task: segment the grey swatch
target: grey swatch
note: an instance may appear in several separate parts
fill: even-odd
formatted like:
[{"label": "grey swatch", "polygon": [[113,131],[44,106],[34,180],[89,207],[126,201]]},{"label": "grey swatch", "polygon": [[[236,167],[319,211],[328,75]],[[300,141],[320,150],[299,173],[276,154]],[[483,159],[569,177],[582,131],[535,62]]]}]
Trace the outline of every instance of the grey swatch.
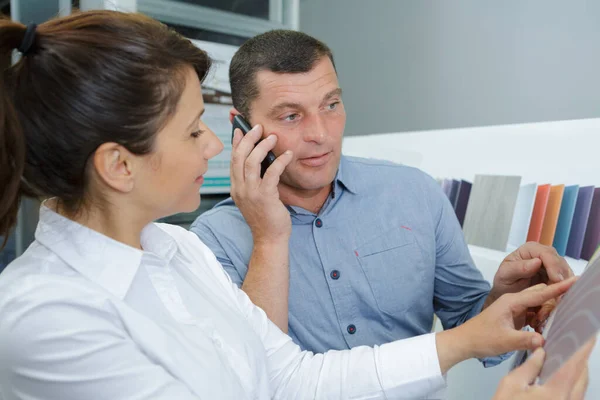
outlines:
[{"label": "grey swatch", "polygon": [[521,180],[521,176],[476,175],[472,188],[464,224],[464,234],[468,244],[484,247],[501,251],[506,251]]}]

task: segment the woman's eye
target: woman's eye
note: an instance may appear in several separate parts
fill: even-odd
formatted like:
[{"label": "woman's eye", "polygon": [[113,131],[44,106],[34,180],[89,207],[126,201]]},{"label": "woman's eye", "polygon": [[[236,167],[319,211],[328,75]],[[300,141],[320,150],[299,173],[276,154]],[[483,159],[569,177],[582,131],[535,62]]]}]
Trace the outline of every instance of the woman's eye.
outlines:
[{"label": "woman's eye", "polygon": [[201,130],[198,130],[193,132],[192,131],[191,135],[193,138],[197,138],[205,131]]}]

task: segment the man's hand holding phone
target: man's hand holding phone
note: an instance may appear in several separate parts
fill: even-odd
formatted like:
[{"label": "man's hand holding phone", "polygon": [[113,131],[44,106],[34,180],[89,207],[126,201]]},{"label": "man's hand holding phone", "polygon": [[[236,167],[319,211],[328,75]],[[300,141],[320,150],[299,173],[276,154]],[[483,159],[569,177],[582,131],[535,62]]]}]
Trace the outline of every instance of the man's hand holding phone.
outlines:
[{"label": "man's hand holding phone", "polygon": [[252,231],[255,246],[261,243],[271,243],[281,241],[287,242],[291,233],[291,221],[289,212],[279,198],[278,185],[280,177],[283,172],[292,159],[292,152],[288,150],[278,156],[264,172],[265,176],[261,177],[261,165],[278,141],[276,135],[271,135],[261,141],[263,130],[261,125],[257,125],[244,135],[241,129],[235,127],[232,142],[231,173],[231,195],[246,220]]}]

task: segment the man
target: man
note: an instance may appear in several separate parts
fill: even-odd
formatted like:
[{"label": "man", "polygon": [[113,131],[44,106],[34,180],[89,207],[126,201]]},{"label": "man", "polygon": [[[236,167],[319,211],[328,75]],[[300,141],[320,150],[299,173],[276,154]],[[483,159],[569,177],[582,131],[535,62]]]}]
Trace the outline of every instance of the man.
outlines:
[{"label": "man", "polygon": [[[212,250],[231,277],[268,316],[302,348],[317,352],[366,345],[371,346],[431,332],[434,312],[446,329],[457,326],[476,315],[504,293],[517,292],[540,282],[557,282],[573,274],[567,264],[553,249],[536,244],[527,244],[506,258],[500,267],[492,289],[473,264],[460,227],[449,201],[434,180],[419,170],[386,162],[341,156],[341,145],[346,116],[332,53],[326,45],[300,32],[278,30],[254,37],[241,46],[231,62],[230,77],[234,107],[230,117],[241,113],[255,128],[251,135],[273,142],[273,152],[288,163],[276,186],[265,183],[243,184],[244,179],[256,183],[256,167],[267,153],[257,147],[248,158],[235,148],[232,154],[232,199],[228,199],[199,217],[191,228]],[[494,365],[500,359],[487,359],[487,365]]]}]

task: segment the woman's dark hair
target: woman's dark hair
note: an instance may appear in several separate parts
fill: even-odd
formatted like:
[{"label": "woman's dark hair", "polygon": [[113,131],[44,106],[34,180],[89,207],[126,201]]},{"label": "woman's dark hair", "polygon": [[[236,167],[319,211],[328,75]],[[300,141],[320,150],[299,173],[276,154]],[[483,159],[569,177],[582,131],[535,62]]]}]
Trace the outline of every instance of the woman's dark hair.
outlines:
[{"label": "woman's dark hair", "polygon": [[[63,206],[74,210],[83,202],[86,191],[88,159],[101,144],[111,141],[122,145],[135,154],[146,154],[152,151],[155,135],[173,114],[184,87],[186,67],[194,68],[200,80],[204,79],[210,67],[210,58],[188,40],[159,22],[140,14],[105,11],[82,12],[50,20],[37,26],[31,47],[16,64],[0,72],[0,234],[6,238],[15,223],[21,195],[57,197]],[[7,19],[0,19],[0,58],[6,57],[22,44],[27,27]]]}]

